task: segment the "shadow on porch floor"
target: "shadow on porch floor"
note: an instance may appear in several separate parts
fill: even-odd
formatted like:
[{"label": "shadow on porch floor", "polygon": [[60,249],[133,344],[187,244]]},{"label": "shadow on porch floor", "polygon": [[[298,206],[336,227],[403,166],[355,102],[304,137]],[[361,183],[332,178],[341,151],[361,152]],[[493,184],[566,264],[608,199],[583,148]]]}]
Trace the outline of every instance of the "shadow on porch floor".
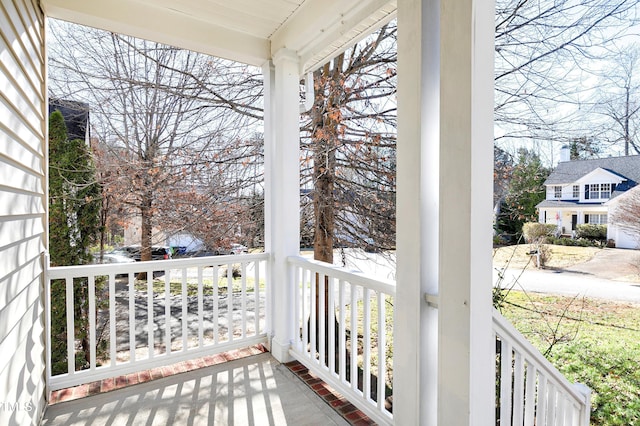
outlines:
[{"label": "shadow on porch floor", "polygon": [[106,393],[103,380],[102,389],[93,384],[93,392],[102,392],[87,397],[90,385],[85,385],[86,389],[63,390],[58,392],[45,413],[42,425],[109,425],[116,424],[139,425],[327,425],[371,424],[367,418],[318,379],[301,370],[297,363],[289,363],[288,368],[274,360],[268,352],[180,373],[181,368],[168,369],[164,378],[126,383],[125,377],[112,380],[117,389]]}]

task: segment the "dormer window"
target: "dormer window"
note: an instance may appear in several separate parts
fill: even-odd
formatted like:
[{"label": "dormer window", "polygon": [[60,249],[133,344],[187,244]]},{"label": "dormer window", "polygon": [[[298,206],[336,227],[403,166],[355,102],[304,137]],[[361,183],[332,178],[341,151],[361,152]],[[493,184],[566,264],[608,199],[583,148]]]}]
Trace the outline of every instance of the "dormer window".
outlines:
[{"label": "dormer window", "polygon": [[580,197],[580,186],[578,185],[573,185],[572,190],[572,198],[577,199]]},{"label": "dormer window", "polygon": [[611,195],[612,184],[608,183],[603,184],[593,184],[585,185],[585,199],[609,199]]},{"label": "dormer window", "polygon": [[553,187],[554,191],[554,198],[558,199],[562,198],[562,186],[555,186]]}]

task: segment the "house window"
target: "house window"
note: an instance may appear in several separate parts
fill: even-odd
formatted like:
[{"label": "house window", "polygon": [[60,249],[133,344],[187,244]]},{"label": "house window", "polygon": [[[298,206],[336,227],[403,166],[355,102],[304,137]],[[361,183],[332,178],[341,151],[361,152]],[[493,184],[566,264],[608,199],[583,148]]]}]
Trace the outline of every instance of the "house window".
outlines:
[{"label": "house window", "polygon": [[612,186],[609,182],[605,184],[595,184],[585,185],[585,199],[606,199],[610,198],[611,190]]},{"label": "house window", "polygon": [[573,185],[572,190],[572,198],[576,199],[579,198],[580,194],[580,189],[579,185]]},{"label": "house window", "polygon": [[606,225],[607,223],[607,214],[589,214],[585,215],[585,223],[589,224],[602,225]]},{"label": "house window", "polygon": [[558,199],[562,198],[562,187],[560,186],[554,186],[554,198]]}]

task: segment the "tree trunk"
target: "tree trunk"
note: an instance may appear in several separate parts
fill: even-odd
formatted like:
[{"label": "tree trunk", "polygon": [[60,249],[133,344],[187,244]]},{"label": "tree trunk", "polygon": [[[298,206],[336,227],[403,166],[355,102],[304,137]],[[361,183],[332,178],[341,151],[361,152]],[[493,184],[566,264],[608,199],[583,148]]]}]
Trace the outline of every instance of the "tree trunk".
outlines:
[{"label": "tree trunk", "polygon": [[145,193],[141,205],[141,244],[140,261],[146,261],[151,260],[152,235],[153,229],[152,194],[148,193]]},{"label": "tree trunk", "polygon": [[[152,195],[147,192],[144,195],[140,205],[141,217],[141,238],[140,257],[140,261],[146,261],[151,260],[152,235],[153,229],[152,220],[153,216],[152,207]],[[138,280],[146,280],[147,276],[146,272],[140,272],[136,275]]]}]

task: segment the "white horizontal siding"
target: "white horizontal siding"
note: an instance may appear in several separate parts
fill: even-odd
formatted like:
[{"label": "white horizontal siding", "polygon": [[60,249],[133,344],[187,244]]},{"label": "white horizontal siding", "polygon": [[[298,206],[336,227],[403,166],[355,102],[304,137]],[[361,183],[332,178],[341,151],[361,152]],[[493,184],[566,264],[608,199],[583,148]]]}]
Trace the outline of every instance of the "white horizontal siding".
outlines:
[{"label": "white horizontal siding", "polygon": [[46,197],[45,131],[46,97],[44,91],[44,18],[35,0],[0,0],[0,401],[6,405],[0,412],[0,424],[38,424],[45,406],[45,347],[43,298],[43,274],[42,255],[45,247]]},{"label": "white horizontal siding", "polygon": [[11,161],[15,164],[19,165],[33,171],[39,175],[44,175],[44,163],[42,153],[25,144],[20,143],[17,134],[10,129],[4,128],[2,122],[0,122],[0,159],[4,162]]}]

